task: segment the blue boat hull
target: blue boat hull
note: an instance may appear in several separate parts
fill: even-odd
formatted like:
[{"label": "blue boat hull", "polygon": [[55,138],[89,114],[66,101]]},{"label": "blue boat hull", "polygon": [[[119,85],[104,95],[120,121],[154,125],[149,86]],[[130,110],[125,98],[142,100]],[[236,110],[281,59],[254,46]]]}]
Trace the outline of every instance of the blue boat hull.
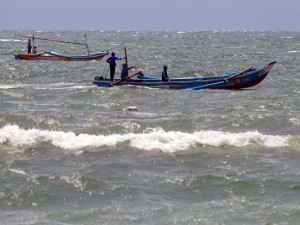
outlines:
[{"label": "blue boat hull", "polygon": [[[276,62],[273,62],[262,68],[250,68],[247,72],[240,74],[242,75],[235,76],[236,73],[231,73],[216,77],[204,78],[176,78],[172,79],[168,82],[162,81],[160,79],[142,75],[139,75],[136,79],[132,79],[127,82],[120,82],[114,86],[134,86],[155,88],[172,89],[180,90],[184,89],[191,90],[206,89],[204,88],[213,89],[229,89],[233,90],[236,89],[240,89],[252,87],[258,84],[263,81],[270,71]],[[95,77],[94,84],[100,87],[109,87],[111,83],[109,79],[103,79],[103,77]]]}]

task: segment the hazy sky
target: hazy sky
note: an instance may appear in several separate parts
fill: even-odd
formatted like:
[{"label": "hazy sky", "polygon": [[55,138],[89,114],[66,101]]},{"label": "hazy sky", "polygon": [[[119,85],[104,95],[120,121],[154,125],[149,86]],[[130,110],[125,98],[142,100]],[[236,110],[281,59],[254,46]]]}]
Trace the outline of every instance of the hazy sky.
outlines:
[{"label": "hazy sky", "polygon": [[0,0],[0,30],[177,30],[182,31],[199,30],[201,31],[212,30],[281,30],[300,31],[300,0]]}]

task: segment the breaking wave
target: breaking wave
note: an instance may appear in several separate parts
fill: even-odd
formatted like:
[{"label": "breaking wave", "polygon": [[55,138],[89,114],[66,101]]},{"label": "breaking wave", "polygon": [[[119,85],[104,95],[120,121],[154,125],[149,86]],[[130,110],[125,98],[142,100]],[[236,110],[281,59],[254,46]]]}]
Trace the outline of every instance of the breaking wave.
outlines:
[{"label": "breaking wave", "polygon": [[262,134],[256,131],[252,132],[233,133],[218,131],[197,131],[192,133],[188,133],[177,131],[169,131],[167,132],[160,128],[148,129],[141,133],[118,134],[104,135],[94,135],[82,133],[83,134],[76,134],[72,132],[57,131],[34,129],[23,129],[16,125],[6,125],[0,129],[0,144],[3,145],[21,146],[26,145],[33,145],[44,142],[48,142],[59,148],[72,150],[86,148],[92,148],[104,146],[114,146],[118,144],[125,144],[138,149],[150,151],[153,150],[160,150],[164,152],[173,152],[185,150],[198,145],[221,147],[219,146],[245,147],[253,145],[257,146],[257,145],[270,148],[277,147],[285,147],[290,145],[291,140],[291,136],[286,136],[268,135]]}]

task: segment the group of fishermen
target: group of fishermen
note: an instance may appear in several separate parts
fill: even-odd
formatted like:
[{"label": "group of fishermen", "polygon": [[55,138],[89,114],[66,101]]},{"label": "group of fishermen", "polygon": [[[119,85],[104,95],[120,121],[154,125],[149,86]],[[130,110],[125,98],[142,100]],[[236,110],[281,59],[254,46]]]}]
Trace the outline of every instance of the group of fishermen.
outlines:
[{"label": "group of fishermen", "polygon": [[[110,71],[110,78],[111,82],[113,82],[115,73],[116,64],[116,60],[121,60],[126,59],[126,57],[122,58],[121,57],[117,57],[114,52],[112,52],[110,57],[106,60],[110,65],[109,69]],[[128,76],[128,71],[132,69],[136,69],[136,67],[132,66],[130,67],[129,68],[127,63],[123,63],[122,65],[121,74],[121,81],[129,81],[130,79],[129,74]],[[164,65],[162,73],[162,81],[170,81],[167,71],[168,68],[167,65]]]}]

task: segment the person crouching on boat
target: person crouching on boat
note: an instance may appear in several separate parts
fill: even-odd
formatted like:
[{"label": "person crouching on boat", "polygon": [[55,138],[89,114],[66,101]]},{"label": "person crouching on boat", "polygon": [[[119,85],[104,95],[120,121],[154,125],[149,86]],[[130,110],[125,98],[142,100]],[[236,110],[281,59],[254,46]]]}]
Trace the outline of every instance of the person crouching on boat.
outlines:
[{"label": "person crouching on boat", "polygon": [[167,73],[167,69],[168,69],[167,65],[164,65],[162,73],[162,81],[170,81],[169,77]]},{"label": "person crouching on boat", "polygon": [[34,54],[37,54],[37,47],[35,45],[32,53]]},{"label": "person crouching on boat", "polygon": [[131,80],[130,79],[130,77],[128,75],[128,71],[134,68],[135,70],[135,67],[134,66],[130,67],[128,67],[127,63],[123,63],[125,64],[122,64],[121,75],[121,80],[122,82],[127,81]]}]

